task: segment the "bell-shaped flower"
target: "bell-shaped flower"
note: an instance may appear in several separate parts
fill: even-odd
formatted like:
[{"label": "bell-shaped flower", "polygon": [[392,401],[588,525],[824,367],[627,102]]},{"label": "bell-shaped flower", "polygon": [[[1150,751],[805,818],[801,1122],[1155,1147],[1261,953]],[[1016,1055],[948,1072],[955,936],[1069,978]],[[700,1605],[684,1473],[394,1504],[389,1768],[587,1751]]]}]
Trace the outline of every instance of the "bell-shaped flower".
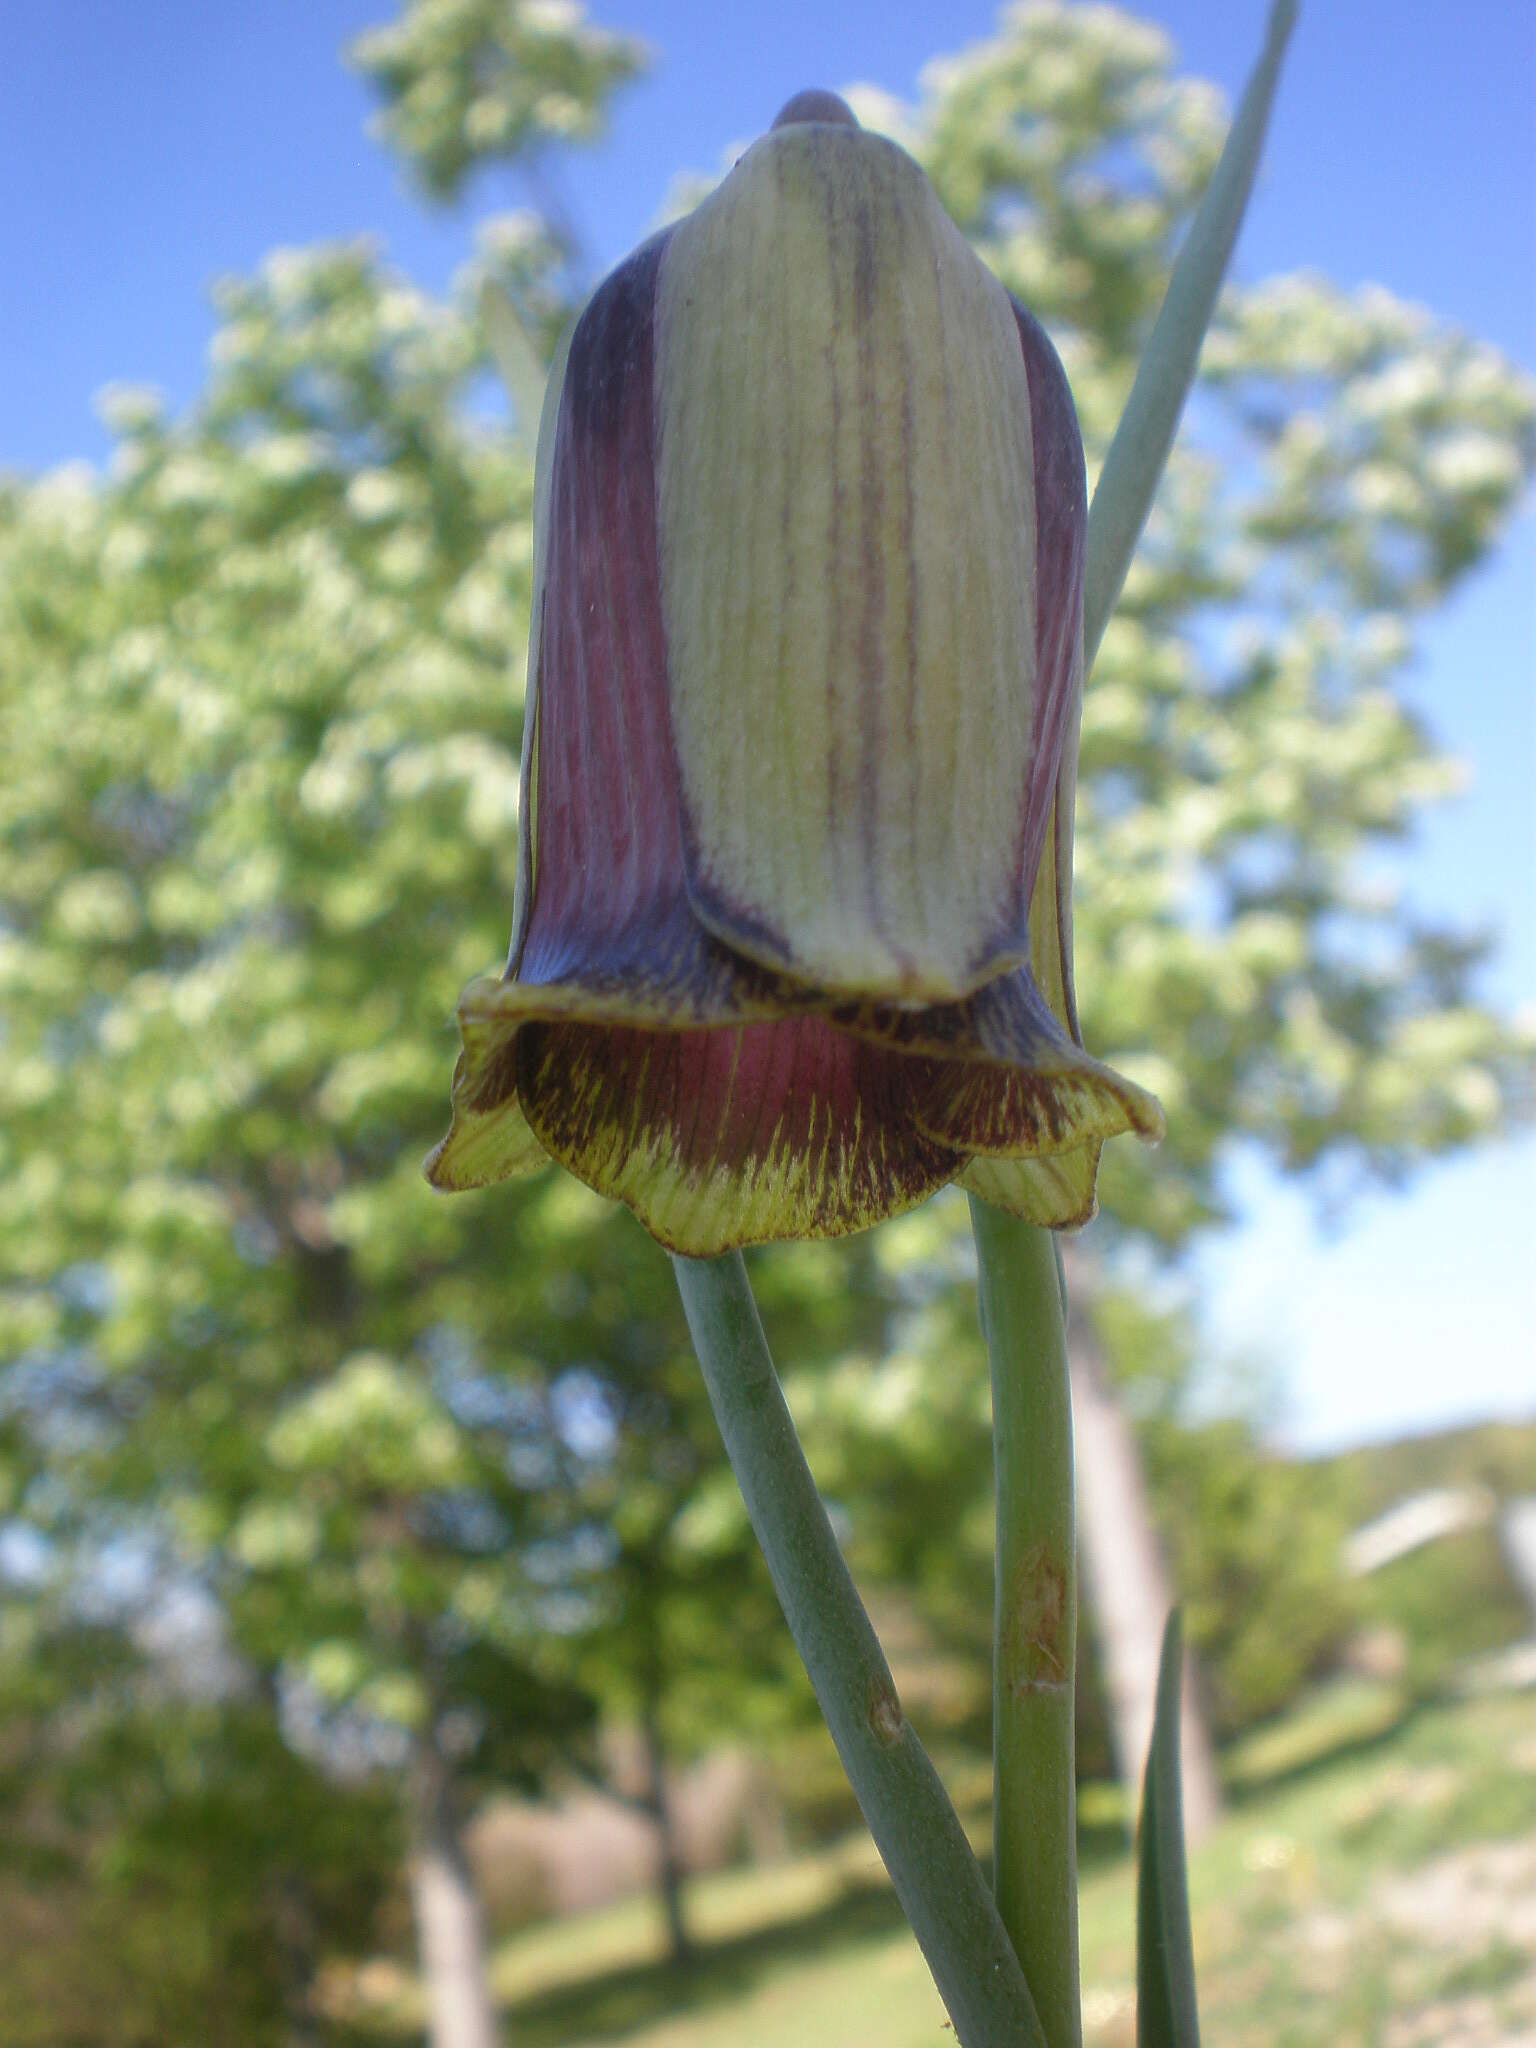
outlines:
[{"label": "bell-shaped flower", "polygon": [[1073,998],[1070,919],[1072,822],[1081,689],[1086,477],[1075,408],[1045,331],[977,259],[913,159],[820,93],[799,97],[694,213],[646,243],[600,285],[555,362],[540,435],[518,877],[509,967],[465,990],[451,1130],[427,1165],[440,1189],[476,1187],[553,1160],[632,1209],[660,1241],[692,1255],[771,1238],[844,1234],[908,1207],[952,1179],[1045,1226],[1075,1225],[1091,1215],[1100,1145],[1118,1132],[1160,1133],[1157,1103],[1083,1051]]}]

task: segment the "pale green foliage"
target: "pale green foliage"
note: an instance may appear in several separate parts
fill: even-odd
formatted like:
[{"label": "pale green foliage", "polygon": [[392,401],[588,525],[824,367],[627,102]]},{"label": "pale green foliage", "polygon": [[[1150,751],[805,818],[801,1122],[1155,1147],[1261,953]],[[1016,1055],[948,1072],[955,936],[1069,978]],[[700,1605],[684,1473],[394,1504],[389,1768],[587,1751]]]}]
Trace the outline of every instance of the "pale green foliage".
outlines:
[{"label": "pale green foliage", "polygon": [[[514,1328],[518,1311],[464,1300],[475,1216],[428,1198],[417,1165],[438,1124],[458,984],[500,946],[513,871],[519,726],[507,673],[525,634],[531,545],[527,466],[517,449],[470,421],[464,395],[485,362],[469,276],[460,303],[434,304],[356,247],[278,253],[254,279],[221,285],[212,380],[196,415],[174,423],[144,393],[109,396],[120,443],[105,487],[66,474],[10,495],[0,527],[0,666],[7,676],[3,975],[6,1013],[3,1345],[35,1378],[37,1428],[16,1447],[15,1506],[62,1542],[76,1518],[143,1501],[175,1555],[218,1587],[242,1652],[378,1719],[421,1728],[450,1709],[474,1709],[480,1745],[466,1760],[505,1775],[540,1769],[552,1737],[579,1743],[586,1717],[563,1643],[594,1619],[591,1561],[564,1552],[583,1520],[540,1370],[529,1364],[491,1412],[468,1396],[480,1317]],[[548,243],[522,229],[499,237],[491,259],[536,329],[549,319]],[[428,1381],[423,1354],[451,1324],[462,1363]],[[82,1373],[61,1381],[54,1365],[80,1347]]]},{"label": "pale green foliage", "polygon": [[327,1472],[339,1479],[389,1492],[421,1492],[465,1484],[471,1475],[451,1416],[415,1375],[379,1354],[359,1354],[343,1362],[332,1379],[288,1407],[268,1435],[268,1450],[279,1470]]},{"label": "pale green foliage", "polygon": [[[418,1731],[447,1715],[478,1733],[466,1767],[517,1779],[584,1745],[589,1691],[630,1712],[668,1683],[667,1734],[705,1741],[751,1673],[766,1672],[769,1711],[805,1711],[749,1531],[696,1557],[670,1528],[719,1447],[665,1263],[621,1215],[557,1176],[493,1205],[433,1198],[419,1167],[444,1118],[458,987],[504,948],[514,872],[520,709],[532,543],[527,452],[474,414],[487,275],[546,347],[563,314],[549,238],[517,219],[496,223],[454,301],[431,302],[363,246],[280,252],[253,278],[222,283],[208,394],[179,422],[143,392],[108,395],[119,443],[106,485],[69,474],[12,491],[0,517],[0,673],[14,680],[0,716],[15,768],[0,799],[4,871],[0,1342],[44,1388],[11,1465],[13,1506],[57,1535],[95,1503],[145,1503],[179,1556],[219,1585],[244,1654],[340,1705]],[[736,1660],[722,1668],[713,1637],[722,1600],[732,1610]],[[569,1418],[578,1400],[597,1414],[596,1440],[582,1446]],[[53,1371],[77,1346],[90,1364],[79,1384]]]},{"label": "pale green foliage", "polygon": [[410,0],[399,21],[360,36],[349,50],[350,62],[376,86],[385,102],[377,130],[405,158],[430,197],[454,198],[474,169],[488,162],[522,159],[542,145],[589,139],[600,130],[607,94],[643,69],[646,52],[634,39],[593,27],[578,0]]}]

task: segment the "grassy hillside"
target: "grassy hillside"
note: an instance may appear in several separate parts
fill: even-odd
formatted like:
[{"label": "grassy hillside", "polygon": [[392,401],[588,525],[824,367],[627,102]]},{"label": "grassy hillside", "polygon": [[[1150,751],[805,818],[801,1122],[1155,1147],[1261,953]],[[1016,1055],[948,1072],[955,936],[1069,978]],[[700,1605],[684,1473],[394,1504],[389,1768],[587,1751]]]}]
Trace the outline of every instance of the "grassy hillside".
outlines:
[{"label": "grassy hillside", "polygon": [[[1206,2038],[1230,2048],[1483,2048],[1536,2038],[1536,1721],[1529,1696],[1484,1699],[1405,1712],[1394,1695],[1356,1685],[1331,1688],[1233,1757],[1240,1785],[1230,1816],[1193,1861],[1192,1889]],[[680,1977],[662,1964],[662,1929],[646,1901],[525,1933],[498,1952],[496,1974],[510,2048],[944,2048],[944,2014],[869,1847],[855,1838],[821,1855],[695,1883],[690,1904],[704,1953],[697,1969]],[[1086,1849],[1082,1910],[1086,2037],[1097,2048],[1133,2048],[1132,1866],[1112,1827]],[[419,2042],[414,1987],[384,1969],[344,1998],[361,2042]]]}]

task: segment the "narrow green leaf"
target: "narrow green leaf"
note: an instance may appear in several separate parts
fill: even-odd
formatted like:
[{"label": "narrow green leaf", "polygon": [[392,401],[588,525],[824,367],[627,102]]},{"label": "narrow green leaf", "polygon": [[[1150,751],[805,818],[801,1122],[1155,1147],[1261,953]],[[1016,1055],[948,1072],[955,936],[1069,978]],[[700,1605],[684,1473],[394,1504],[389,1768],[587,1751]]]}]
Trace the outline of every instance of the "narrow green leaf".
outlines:
[{"label": "narrow green leaf", "polygon": [[1222,153],[1175,263],[1164,303],[1139,366],[1131,394],[1106,458],[1089,514],[1085,566],[1085,672],[1091,668],[1098,644],[1120,591],[1174,439],[1221,286],[1251,194],[1285,47],[1295,20],[1297,0],[1273,0],[1264,50],[1246,89]]},{"label": "narrow green leaf", "polygon": [[1183,1832],[1180,1766],[1180,1709],[1182,1638],[1179,1610],[1171,1611],[1163,1638],[1153,1735],[1146,1771],[1140,1831],[1138,1887],[1137,2048],[1198,2048],[1199,2036]]},{"label": "narrow green leaf", "polygon": [[479,309],[494,360],[513,407],[513,434],[531,457],[534,451],[549,373],[511,297],[500,283],[489,279],[480,286]]}]

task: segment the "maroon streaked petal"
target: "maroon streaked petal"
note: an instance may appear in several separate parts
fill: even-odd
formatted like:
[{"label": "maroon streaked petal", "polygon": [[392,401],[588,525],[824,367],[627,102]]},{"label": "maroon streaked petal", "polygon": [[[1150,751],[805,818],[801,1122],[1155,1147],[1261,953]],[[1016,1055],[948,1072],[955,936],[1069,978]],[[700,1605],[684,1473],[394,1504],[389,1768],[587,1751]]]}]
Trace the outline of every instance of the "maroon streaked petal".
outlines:
[{"label": "maroon streaked petal", "polygon": [[686,908],[678,780],[669,713],[657,553],[653,407],[653,336],[656,275],[670,230],[650,240],[600,286],[572,334],[555,432],[534,709],[537,722],[531,905],[519,952],[509,966],[522,984],[587,980],[610,985],[638,962],[656,961],[663,982],[675,969]]},{"label": "maroon streaked petal", "polygon": [[912,1118],[929,1136],[969,1154],[1052,1154],[1131,1130],[1155,1139],[1163,1130],[1161,1111],[1152,1097],[1086,1055],[1054,1018],[1026,969],[1002,977],[964,1002],[906,1010],[885,1006],[838,1009],[837,1022],[852,1032],[918,1057]]},{"label": "maroon streaked petal", "polygon": [[698,1257],[773,1238],[843,1235],[912,1206],[959,1173],[963,1158],[915,1129],[908,1114],[914,1063],[808,1016],[735,1029],[665,1033],[567,1023],[531,1023],[518,1034],[518,1093],[529,1123],[547,1150],[592,1187],[629,1205],[650,1232],[671,1249]]},{"label": "maroon streaked petal", "polygon": [[901,1007],[883,1004],[839,1005],[830,1013],[838,1025],[893,1048],[946,1059],[1031,1068],[1052,1063],[1061,1055],[1072,1057],[1077,1049],[1052,1014],[1028,970],[1022,969],[1003,975],[964,1000],[952,1003]]},{"label": "maroon streaked petal", "polygon": [[451,1130],[426,1163],[431,1183],[447,1191],[483,1185],[546,1163],[546,1154],[527,1124],[518,1096],[518,1037],[532,1021],[568,1020],[601,1029],[650,1026],[666,1030],[731,1026],[783,1017],[818,1004],[818,993],[736,957],[695,924],[685,905],[675,904],[671,916],[614,936],[603,954],[574,943],[568,959],[551,947],[545,965],[572,970],[558,979],[530,983],[519,978],[479,978],[465,989],[458,1012],[463,1048],[454,1073]]},{"label": "maroon streaked petal", "polygon": [[1132,1131],[1153,1139],[1162,1133],[1162,1119],[1151,1099],[1106,1068],[1079,1055],[1080,1065],[1065,1064],[1053,1071],[987,1067],[968,1062],[936,1063],[912,1109],[914,1123],[937,1141],[979,1156],[1047,1156]]},{"label": "maroon streaked petal", "polygon": [[1059,356],[1040,322],[1015,298],[1012,302],[1028,377],[1035,477],[1035,574],[1036,668],[1032,762],[1019,867],[1027,890],[1032,889],[1045,845],[1065,751],[1076,744],[1077,712],[1082,690],[1081,641],[1087,510],[1084,458],[1075,406]]}]

